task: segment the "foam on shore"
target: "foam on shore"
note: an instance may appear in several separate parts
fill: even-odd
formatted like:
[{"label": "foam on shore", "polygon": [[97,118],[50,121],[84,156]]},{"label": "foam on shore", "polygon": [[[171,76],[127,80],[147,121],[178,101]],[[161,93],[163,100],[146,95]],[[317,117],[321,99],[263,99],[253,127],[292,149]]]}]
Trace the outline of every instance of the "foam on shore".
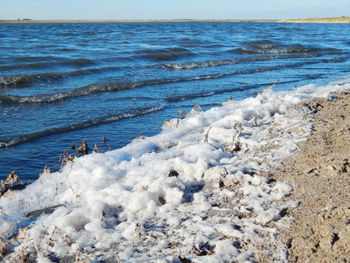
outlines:
[{"label": "foam on shore", "polygon": [[75,159],[58,172],[44,174],[36,181],[21,191],[11,192],[0,198],[0,231],[4,247],[3,260],[16,260],[22,255],[33,255],[42,263],[56,258],[74,262],[76,258],[88,257],[92,259],[115,258],[129,262],[182,262],[186,259],[196,262],[221,262],[234,259],[240,262],[251,262],[267,255],[271,260],[282,261],[286,259],[286,247],[276,239],[276,235],[290,219],[285,217],[283,211],[296,205],[294,201],[282,202],[282,198],[292,190],[291,186],[281,182],[275,182],[257,174],[279,165],[281,161],[297,150],[297,143],[304,140],[311,130],[311,123],[302,117],[311,111],[305,107],[298,110],[292,106],[311,98],[320,97],[328,98],[332,92],[350,89],[350,84],[342,83],[319,87],[310,85],[288,91],[278,92],[267,90],[257,96],[240,101],[229,101],[220,106],[204,112],[199,110],[190,112],[186,118],[168,121],[160,134],[135,140],[126,147],[103,154],[95,153]]}]

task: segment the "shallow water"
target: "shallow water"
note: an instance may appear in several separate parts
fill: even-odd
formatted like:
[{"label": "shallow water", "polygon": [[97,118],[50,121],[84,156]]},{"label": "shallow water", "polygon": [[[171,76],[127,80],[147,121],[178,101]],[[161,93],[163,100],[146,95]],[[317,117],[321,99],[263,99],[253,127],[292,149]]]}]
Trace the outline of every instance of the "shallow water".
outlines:
[{"label": "shallow water", "polygon": [[[348,39],[350,28],[347,24],[289,24],[267,23],[87,23],[83,24],[0,24],[0,177],[4,179],[11,170],[16,169],[18,175],[25,180],[35,180],[46,163],[56,171],[59,167],[59,157],[62,152],[69,149],[74,140],[78,146],[86,137],[91,149],[96,142],[103,151],[122,147],[140,134],[148,136],[158,133],[163,121],[178,116],[178,110],[187,112],[198,103],[204,110],[219,104],[231,96],[235,100],[243,99],[279,80],[276,89],[289,89],[311,83],[322,84],[346,75],[350,69],[350,43]],[[107,142],[103,143],[103,136],[107,137]]]}]

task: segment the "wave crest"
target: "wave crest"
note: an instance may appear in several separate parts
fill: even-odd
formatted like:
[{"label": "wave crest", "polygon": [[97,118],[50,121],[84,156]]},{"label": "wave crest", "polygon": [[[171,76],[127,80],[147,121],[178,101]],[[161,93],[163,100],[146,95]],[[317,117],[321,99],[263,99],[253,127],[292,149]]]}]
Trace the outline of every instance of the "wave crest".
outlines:
[{"label": "wave crest", "polygon": [[64,127],[53,128],[38,132],[30,134],[26,134],[0,142],[0,148],[7,148],[38,139],[45,136],[55,134],[70,132],[71,131],[84,129],[89,127],[94,126],[115,122],[120,120],[134,118],[141,115],[144,115],[163,110],[166,107],[163,104],[157,107],[141,108],[129,113],[119,114],[104,117],[92,120],[90,120],[76,124]]}]

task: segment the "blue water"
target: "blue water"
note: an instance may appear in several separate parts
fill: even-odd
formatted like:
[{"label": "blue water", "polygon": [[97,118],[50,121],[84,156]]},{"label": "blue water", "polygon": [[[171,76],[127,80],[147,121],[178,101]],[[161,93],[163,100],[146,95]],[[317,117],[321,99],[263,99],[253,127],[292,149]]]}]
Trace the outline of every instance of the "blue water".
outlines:
[{"label": "blue water", "polygon": [[[65,149],[72,153],[71,146],[74,141],[78,147],[85,137],[91,149],[98,143],[101,152],[124,146],[139,135],[149,136],[159,133],[163,121],[178,117],[178,110],[188,111],[198,103],[204,109],[219,105],[230,97],[236,100],[247,97],[279,80],[276,89],[283,90],[307,84],[321,85],[350,73],[350,24],[291,24],[269,23],[116,23],[0,24],[0,178],[5,178],[14,168],[22,180],[35,180],[46,164],[54,170],[59,169],[59,156]],[[108,139],[104,144],[103,135]]]}]

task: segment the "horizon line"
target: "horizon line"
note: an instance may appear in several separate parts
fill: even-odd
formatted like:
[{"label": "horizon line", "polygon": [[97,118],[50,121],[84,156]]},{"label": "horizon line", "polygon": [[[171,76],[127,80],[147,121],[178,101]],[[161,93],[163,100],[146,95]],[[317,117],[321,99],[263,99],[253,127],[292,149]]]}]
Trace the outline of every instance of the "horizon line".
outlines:
[{"label": "horizon line", "polygon": [[33,19],[29,18],[7,19],[0,19],[0,23],[63,23],[94,23],[104,23],[139,22],[277,22],[312,23],[350,23],[350,17],[341,16],[343,17],[323,17],[291,19],[194,19],[190,18],[184,19],[185,18],[173,19]]}]

